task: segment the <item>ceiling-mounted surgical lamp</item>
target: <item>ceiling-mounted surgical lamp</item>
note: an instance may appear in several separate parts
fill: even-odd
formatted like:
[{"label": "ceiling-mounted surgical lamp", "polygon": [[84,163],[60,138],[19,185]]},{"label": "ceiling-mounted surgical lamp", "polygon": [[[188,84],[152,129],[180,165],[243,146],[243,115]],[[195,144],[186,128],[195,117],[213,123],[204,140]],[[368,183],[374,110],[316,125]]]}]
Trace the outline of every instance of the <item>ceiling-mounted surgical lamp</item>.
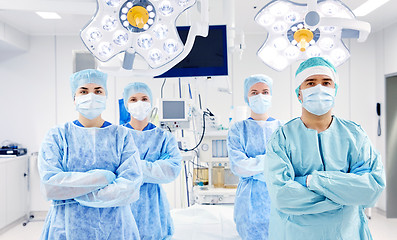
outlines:
[{"label": "ceiling-mounted surgical lamp", "polygon": [[[156,76],[165,72],[174,66],[187,56],[191,50],[196,36],[201,36],[206,37],[208,33],[208,0],[101,0],[97,0],[97,9],[96,13],[90,22],[81,31],[80,35],[82,40],[87,48],[99,61],[104,62],[108,61],[120,53],[124,53],[124,59],[122,65],[115,72],[129,70],[130,75],[143,76]],[[176,26],[176,21],[180,14],[196,5],[201,19],[192,24],[185,44],[181,41]],[[148,69],[134,69],[134,61],[137,54],[147,63]]]},{"label": "ceiling-mounted surgical lamp", "polygon": [[261,9],[255,17],[255,21],[266,29],[268,33],[266,41],[257,53],[258,57],[268,66],[278,71],[282,71],[291,64],[299,60],[321,56],[338,66],[345,62],[350,56],[350,52],[344,44],[341,38],[356,38],[359,42],[363,42],[367,39],[371,28],[369,23],[357,20],[351,10],[339,0],[307,0],[308,4],[301,4],[286,0],[273,0]]}]

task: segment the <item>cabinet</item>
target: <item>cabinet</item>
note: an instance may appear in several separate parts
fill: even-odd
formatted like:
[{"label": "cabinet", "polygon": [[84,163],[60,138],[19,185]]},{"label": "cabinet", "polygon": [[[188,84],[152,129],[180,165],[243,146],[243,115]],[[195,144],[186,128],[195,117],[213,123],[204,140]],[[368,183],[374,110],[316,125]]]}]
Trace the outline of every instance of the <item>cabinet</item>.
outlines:
[{"label": "cabinet", "polygon": [[10,158],[0,158],[0,229],[23,217],[27,214],[28,210],[28,155],[23,156]]},{"label": "cabinet", "polygon": [[[0,163],[0,229],[6,226],[6,188],[5,175],[6,171],[4,165],[5,164]],[[1,162],[1,158],[0,160]]]}]

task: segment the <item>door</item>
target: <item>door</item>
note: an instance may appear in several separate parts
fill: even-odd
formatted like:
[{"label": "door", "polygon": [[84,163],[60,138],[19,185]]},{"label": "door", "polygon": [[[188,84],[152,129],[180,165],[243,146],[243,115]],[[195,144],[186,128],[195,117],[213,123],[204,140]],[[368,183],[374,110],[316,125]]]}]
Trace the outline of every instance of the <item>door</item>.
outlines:
[{"label": "door", "polygon": [[386,77],[386,175],[387,183],[386,204],[387,218],[397,218],[397,152],[397,76]]}]

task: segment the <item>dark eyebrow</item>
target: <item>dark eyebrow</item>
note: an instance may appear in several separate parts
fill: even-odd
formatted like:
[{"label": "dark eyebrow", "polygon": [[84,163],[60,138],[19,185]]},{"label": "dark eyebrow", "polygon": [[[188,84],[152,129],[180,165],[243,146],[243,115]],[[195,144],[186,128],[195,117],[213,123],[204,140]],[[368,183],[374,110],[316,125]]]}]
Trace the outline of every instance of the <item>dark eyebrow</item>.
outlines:
[{"label": "dark eyebrow", "polygon": [[[317,80],[315,79],[313,79],[309,78],[304,81],[306,82],[312,82]],[[330,78],[324,78],[320,80],[324,81],[332,81],[332,79]]]},{"label": "dark eyebrow", "polygon": [[304,81],[306,82],[312,82],[316,80],[314,79],[309,78]]},{"label": "dark eyebrow", "polygon": [[101,87],[98,87],[94,88],[95,90],[102,89],[104,88]]},{"label": "dark eyebrow", "polygon": [[85,87],[80,87],[79,89],[87,90],[89,89]]}]

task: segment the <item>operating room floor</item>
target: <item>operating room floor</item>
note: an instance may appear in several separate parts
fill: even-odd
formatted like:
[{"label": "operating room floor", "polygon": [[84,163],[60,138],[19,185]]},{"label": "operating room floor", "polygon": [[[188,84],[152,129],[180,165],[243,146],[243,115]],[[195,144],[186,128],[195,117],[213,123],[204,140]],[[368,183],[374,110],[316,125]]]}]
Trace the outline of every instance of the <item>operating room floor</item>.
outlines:
[{"label": "operating room floor", "polygon": [[[369,222],[370,229],[374,240],[395,240],[397,235],[397,219],[388,219],[382,214],[375,210],[376,211],[372,211],[372,218]],[[1,235],[0,236],[0,240],[38,240],[44,223],[43,221],[37,221],[33,222],[29,222],[26,226],[22,226],[22,224],[19,224]]]}]

